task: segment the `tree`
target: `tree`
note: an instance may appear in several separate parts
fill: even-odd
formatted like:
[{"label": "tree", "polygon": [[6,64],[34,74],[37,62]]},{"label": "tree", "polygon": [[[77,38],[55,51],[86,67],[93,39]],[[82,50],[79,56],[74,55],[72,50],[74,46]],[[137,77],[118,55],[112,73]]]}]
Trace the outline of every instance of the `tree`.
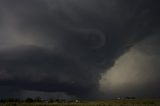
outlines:
[{"label": "tree", "polygon": [[36,102],[42,102],[42,100],[40,96],[37,97],[33,100]]},{"label": "tree", "polygon": [[25,102],[32,103],[30,102],[34,102],[35,101],[31,98],[26,98]]}]

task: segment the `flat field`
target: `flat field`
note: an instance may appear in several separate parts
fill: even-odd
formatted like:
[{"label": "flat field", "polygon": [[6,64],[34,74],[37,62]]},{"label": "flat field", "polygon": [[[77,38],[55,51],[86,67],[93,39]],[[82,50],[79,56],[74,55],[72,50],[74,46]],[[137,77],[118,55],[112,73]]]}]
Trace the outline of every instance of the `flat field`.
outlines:
[{"label": "flat field", "polygon": [[71,103],[66,102],[64,103],[43,103],[45,102],[38,103],[28,103],[20,102],[22,103],[14,102],[16,103],[12,102],[4,103],[0,103],[0,106],[160,106],[160,99],[151,99],[141,100],[143,99],[127,100],[123,99],[121,100],[101,100],[97,101],[99,100],[95,101],[82,101],[78,103],[71,102]]}]

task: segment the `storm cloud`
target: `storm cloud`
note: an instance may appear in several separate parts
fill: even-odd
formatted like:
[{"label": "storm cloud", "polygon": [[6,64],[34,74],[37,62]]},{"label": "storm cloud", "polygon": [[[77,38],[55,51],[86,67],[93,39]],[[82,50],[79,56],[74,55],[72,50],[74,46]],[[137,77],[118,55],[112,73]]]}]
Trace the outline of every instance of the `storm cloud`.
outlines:
[{"label": "storm cloud", "polygon": [[[99,92],[99,82],[102,73],[113,66],[118,57],[127,52],[134,45],[147,37],[158,36],[152,34],[158,32],[159,28],[159,0],[141,0],[137,1],[127,0],[86,0],[37,0],[0,0],[0,15],[1,13],[0,22],[1,22],[0,29],[0,82],[1,86],[10,86],[15,87],[20,90],[28,90],[48,92],[64,92],[69,95],[80,97],[91,97]],[[158,42],[155,46],[159,46]]]},{"label": "storm cloud", "polygon": [[159,84],[159,80],[160,72],[159,73],[160,65],[159,67],[160,61],[160,54],[159,43],[160,37],[153,37],[143,40],[144,41],[138,43],[127,52],[118,58],[115,63],[113,67],[106,71],[106,73],[102,74],[102,78],[100,81],[100,89],[109,96],[113,97],[124,96],[122,97],[132,96],[144,98],[159,98],[160,93],[158,89],[160,88]]}]

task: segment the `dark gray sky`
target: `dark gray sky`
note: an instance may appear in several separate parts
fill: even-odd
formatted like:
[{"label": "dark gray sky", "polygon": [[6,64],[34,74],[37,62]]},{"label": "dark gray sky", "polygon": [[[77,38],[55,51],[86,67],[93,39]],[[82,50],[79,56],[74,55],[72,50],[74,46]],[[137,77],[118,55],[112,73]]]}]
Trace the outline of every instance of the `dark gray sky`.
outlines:
[{"label": "dark gray sky", "polygon": [[158,97],[160,94],[159,90],[160,86],[159,78],[160,72],[160,48],[159,50],[160,43],[160,13],[159,0],[140,0],[136,1],[132,0],[1,0],[0,3],[0,79],[0,92],[3,97],[22,97],[40,95],[45,97],[50,96],[70,97],[91,98],[113,97],[120,96],[153,97]]}]

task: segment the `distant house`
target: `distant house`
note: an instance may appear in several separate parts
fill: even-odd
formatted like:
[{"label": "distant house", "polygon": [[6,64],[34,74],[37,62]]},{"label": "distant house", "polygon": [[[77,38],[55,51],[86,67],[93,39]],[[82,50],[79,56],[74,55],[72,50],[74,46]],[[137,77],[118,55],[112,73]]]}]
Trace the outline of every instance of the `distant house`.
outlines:
[{"label": "distant house", "polygon": [[67,102],[77,103],[81,102],[77,99],[74,100],[70,100]]},{"label": "distant house", "polygon": [[115,98],[118,100],[119,100],[122,98],[120,97]]},{"label": "distant house", "polygon": [[76,104],[77,103],[81,102],[79,100],[75,100]]}]

